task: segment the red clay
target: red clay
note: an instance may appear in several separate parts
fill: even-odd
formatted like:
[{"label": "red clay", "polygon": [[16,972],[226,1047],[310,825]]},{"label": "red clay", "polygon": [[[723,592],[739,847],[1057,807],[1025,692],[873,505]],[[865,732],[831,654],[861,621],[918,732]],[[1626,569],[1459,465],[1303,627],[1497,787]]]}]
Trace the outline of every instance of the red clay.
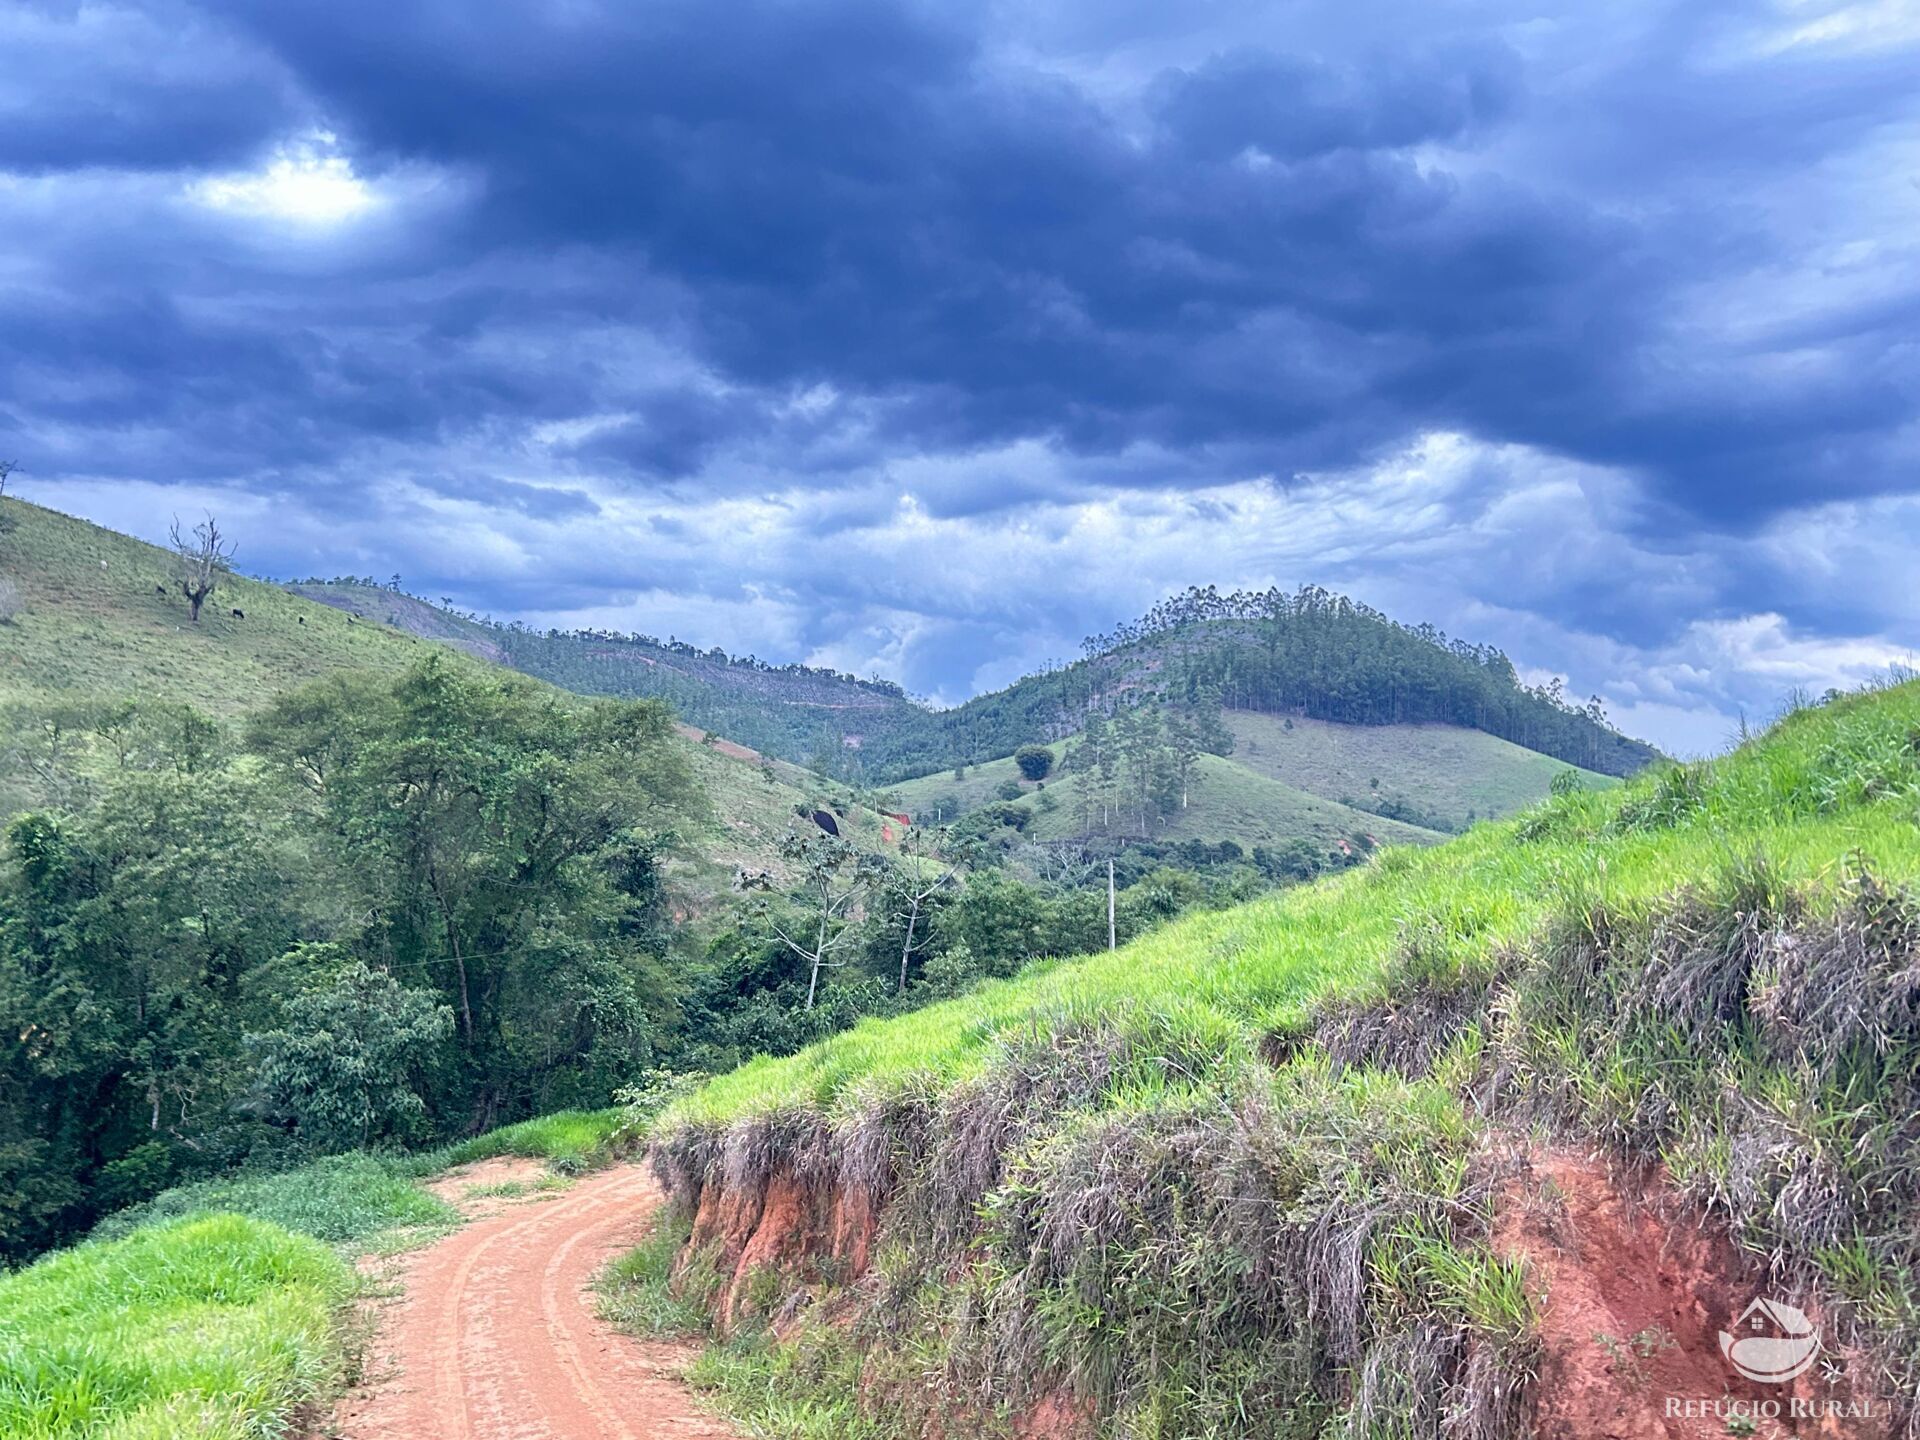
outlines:
[{"label": "red clay", "polygon": [[[1586,1155],[1547,1150],[1531,1156],[1531,1175],[1504,1195],[1495,1240],[1502,1250],[1525,1257],[1536,1294],[1545,1291],[1540,1320],[1545,1353],[1540,1369],[1535,1424],[1539,1440],[1722,1440],[1731,1433],[1751,1433],[1766,1440],[1787,1436],[1877,1440],[1888,1433],[1888,1407],[1822,1364],[1790,1383],[1777,1385],[1744,1380],[1722,1357],[1719,1332],[1737,1330],[1739,1314],[1755,1296],[1772,1293],[1764,1274],[1719,1231],[1662,1203],[1655,1187],[1639,1194]],[[1778,1419],[1761,1408],[1753,1431],[1731,1427],[1716,1413],[1687,1412],[1687,1400],[1779,1406]],[[1823,1414],[1826,1403],[1850,1401],[1870,1409],[1870,1419]],[[1850,1358],[1835,1352],[1826,1359],[1839,1364]]]},{"label": "red clay", "polygon": [[[436,1244],[402,1257],[397,1268],[404,1293],[382,1307],[378,1333],[369,1349],[367,1382],[343,1399],[334,1416],[335,1433],[344,1440],[655,1440],[734,1440],[735,1431],[699,1410],[677,1374],[693,1353],[683,1347],[633,1340],[616,1332],[595,1314],[590,1279],[606,1261],[639,1241],[662,1196],[641,1167],[625,1166],[587,1177],[565,1191],[519,1200],[485,1201],[480,1218]],[[494,1179],[494,1175],[468,1175],[467,1184]]]}]

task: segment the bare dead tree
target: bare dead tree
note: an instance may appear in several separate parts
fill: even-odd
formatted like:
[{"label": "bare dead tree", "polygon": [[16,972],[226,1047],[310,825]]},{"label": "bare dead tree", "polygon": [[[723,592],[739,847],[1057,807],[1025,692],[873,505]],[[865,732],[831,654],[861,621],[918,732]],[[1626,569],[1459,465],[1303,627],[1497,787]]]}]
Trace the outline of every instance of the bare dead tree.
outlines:
[{"label": "bare dead tree", "polygon": [[4,498],[10,477],[17,468],[16,462],[9,460],[0,462],[0,498]]},{"label": "bare dead tree", "polygon": [[971,856],[963,847],[955,847],[944,834],[921,835],[911,831],[902,840],[899,862],[887,876],[886,891],[893,908],[904,920],[904,935],[901,949],[897,993],[904,993],[907,987],[909,964],[922,914],[932,900],[950,888]]},{"label": "bare dead tree", "polygon": [[170,531],[170,539],[175,552],[175,578],[181,592],[190,605],[190,620],[197,624],[204,601],[216,591],[221,576],[229,571],[235,547],[221,534],[210,512],[205,521],[193,528],[190,536],[183,534],[179,520],[175,516]]},{"label": "bare dead tree", "polygon": [[766,918],[771,933],[809,966],[809,986],[804,1008],[810,1012],[816,1003],[822,970],[846,965],[834,956],[861,938],[858,920],[864,899],[882,878],[883,862],[838,837],[809,832],[791,833],[781,845],[781,854],[799,870],[794,895],[803,924],[792,934],[779,915],[768,911]]}]

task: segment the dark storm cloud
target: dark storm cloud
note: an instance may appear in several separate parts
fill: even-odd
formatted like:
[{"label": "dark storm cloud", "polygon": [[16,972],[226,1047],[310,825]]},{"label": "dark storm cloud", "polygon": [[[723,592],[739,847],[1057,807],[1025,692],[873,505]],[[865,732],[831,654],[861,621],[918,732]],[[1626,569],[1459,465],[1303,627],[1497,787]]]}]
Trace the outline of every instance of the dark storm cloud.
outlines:
[{"label": "dark storm cloud", "polygon": [[[683,290],[699,355],[733,380],[766,388],[828,380],[848,390],[893,397],[894,446],[956,450],[1039,434],[1081,453],[1113,453],[1133,443],[1232,446],[1240,463],[1277,471],[1339,464],[1421,427],[1454,426],[1648,471],[1662,495],[1720,522],[1770,513],[1809,492],[1871,494],[1902,483],[1912,447],[1893,433],[1909,408],[1917,369],[1889,301],[1818,344],[1843,351],[1823,375],[1764,375],[1764,356],[1718,350],[1711,335],[1676,355],[1665,323],[1679,291],[1719,265],[1765,261],[1735,223],[1636,222],[1537,176],[1423,161],[1414,147],[1470,147],[1526,113],[1524,63],[1502,39],[1409,41],[1387,56],[1349,65],[1247,45],[1151,79],[1138,136],[1066,81],[996,65],[953,16],[860,0],[804,6],[656,6],[613,13],[519,6],[475,27],[454,7],[248,7],[245,22],[297,75],[311,102],[371,155],[484,172],[486,197],[465,219],[462,247],[594,245]],[[1782,138],[1807,162],[1843,147],[1885,111],[1891,65],[1778,62],[1703,81],[1652,55],[1686,31],[1661,24],[1594,99],[1669,114],[1691,159],[1676,185]],[[692,401],[671,422],[647,415],[588,447],[650,475],[687,475],[763,425],[747,403]],[[1649,161],[1671,137],[1641,136]],[[1766,98],[1798,83],[1793,107]]]},{"label": "dark storm cloud", "polygon": [[[1246,4],[1203,13],[1065,5],[1003,9],[876,0],[461,5],[458,2],[15,7],[0,24],[12,62],[0,88],[0,448],[42,475],[234,486],[352,511],[393,487],[546,525],[594,516],[676,543],[674,507],[773,495],[794,537],[874,545],[886,525],[995,526],[1116,497],[1192,492],[1177,524],[1232,531],[1246,507],[1201,493],[1247,479],[1328,496],[1434,431],[1588,468],[1585,522],[1688,569],[1685,591],[1613,584],[1605,565],[1513,578],[1511,605],[1642,648],[1787,595],[1808,624],[1884,630],[1890,611],[1828,580],[1696,558],[1826,501],[1876,502],[1916,486],[1920,289],[1912,262],[1920,113],[1910,82],[1919,34],[1846,29],[1855,12],[1828,7],[1841,39],[1804,42],[1786,20],[1732,4],[1625,4],[1545,18],[1520,5]],[[947,636],[952,676],[974,672],[1031,601],[915,591],[913,574],[796,588],[790,635],[820,643],[902,613]],[[371,199],[362,218],[304,227],[231,187],[289,156],[345,166]],[[1379,566],[1440,530],[1504,525],[1524,468],[1508,457],[1462,479],[1372,550]],[[484,604],[560,611],[634,586],[617,550],[594,576],[466,578]],[[740,578],[693,553],[660,556],[647,574],[732,605]],[[1131,602],[1111,592],[1082,597],[1093,629]]]},{"label": "dark storm cloud", "polygon": [[252,47],[187,3],[132,6],[14,3],[0,19],[0,168],[31,174],[94,166],[142,169],[243,162],[300,113],[271,56]]},{"label": "dark storm cloud", "polygon": [[[1497,185],[1425,173],[1402,151],[1495,121],[1514,103],[1518,62],[1497,43],[1346,70],[1282,55],[1242,52],[1156,81],[1150,137],[1140,144],[1069,84],[988,66],[974,37],[918,11],[858,3],[730,9],[669,4],[607,18],[536,9],[478,28],[448,10],[368,8],[359,21],[297,5],[247,12],[260,40],[288,59],[317,108],[368,154],[482,170],[486,197],[467,219],[466,245],[590,244],[623,253],[689,293],[699,353],[738,381],[775,386],[824,379],[861,392],[904,395],[897,442],[940,450],[1044,433],[1079,451],[1112,451],[1143,439],[1173,444],[1245,441],[1282,469],[1346,459],[1381,429],[1443,420],[1445,386],[1413,384],[1415,356],[1381,351],[1395,331],[1410,346],[1492,347],[1540,288],[1575,276],[1593,294],[1616,239],[1576,207],[1562,214]],[[672,471],[706,459],[718,435],[692,410],[679,425],[637,424],[620,453],[644,470]],[[1364,397],[1392,378],[1402,393],[1401,413],[1381,415]]]}]

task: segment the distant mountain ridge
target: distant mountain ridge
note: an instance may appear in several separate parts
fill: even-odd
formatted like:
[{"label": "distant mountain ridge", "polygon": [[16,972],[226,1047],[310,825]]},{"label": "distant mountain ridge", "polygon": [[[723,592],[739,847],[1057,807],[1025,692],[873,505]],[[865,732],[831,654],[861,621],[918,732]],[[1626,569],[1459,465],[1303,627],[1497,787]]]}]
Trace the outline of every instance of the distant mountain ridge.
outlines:
[{"label": "distant mountain ridge", "polygon": [[418,635],[452,644],[486,659],[582,693],[665,699],[686,722],[799,765],[838,755],[851,737],[856,745],[869,729],[888,729],[909,716],[928,713],[893,683],[800,664],[775,666],[751,656],[733,656],[718,647],[703,649],[676,639],[601,631],[541,631],[462,614],[391,587],[366,581],[304,580],[285,587],[303,597]]},{"label": "distant mountain ridge", "polygon": [[1159,696],[1189,703],[1206,696],[1226,708],[1358,725],[1447,724],[1471,728],[1597,773],[1627,777],[1660,757],[1658,751],[1613,729],[1596,701],[1573,705],[1556,683],[1530,688],[1498,648],[1452,639],[1430,625],[1407,626],[1351,599],[1320,588],[1227,592],[1200,586],[1161,603],[1140,619],[1084,641],[1082,658],[940,712],[913,700],[896,685],[803,665],[780,666],[656,637],[589,631],[540,631],[463,616],[394,589],[365,582],[307,582],[288,587],[306,597],[441,640],[579,692],[666,698],[686,721],[795,763],[873,784],[893,783],[1007,755],[1023,743],[1055,739],[1078,730],[1087,715]]}]

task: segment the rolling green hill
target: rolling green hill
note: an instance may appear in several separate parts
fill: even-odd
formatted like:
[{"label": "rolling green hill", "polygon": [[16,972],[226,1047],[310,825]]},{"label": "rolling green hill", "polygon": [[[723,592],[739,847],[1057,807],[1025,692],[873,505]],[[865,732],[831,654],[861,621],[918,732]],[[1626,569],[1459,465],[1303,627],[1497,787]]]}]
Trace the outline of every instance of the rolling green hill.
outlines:
[{"label": "rolling green hill", "polygon": [[[396,672],[436,649],[451,648],[480,663],[509,665],[579,691],[664,697],[695,725],[740,743],[698,751],[700,775],[717,797],[715,831],[701,838],[705,892],[735,863],[780,871],[770,840],[785,831],[795,805],[841,788],[793,765],[820,750],[868,773],[881,769],[929,770],[927,753],[972,752],[1002,731],[1022,739],[1062,736],[1062,706],[1086,705],[1110,688],[1133,694],[1151,677],[1168,682],[1243,645],[1230,631],[1249,622],[1205,618],[1118,639],[1094,658],[938,715],[918,708],[892,688],[803,667],[776,669],[682,646],[605,636],[547,635],[486,623],[372,584],[302,583],[288,588],[230,575],[194,626],[170,584],[171,556],[137,540],[17,499],[5,501],[0,567],[17,589],[16,613],[0,629],[0,707],[126,695],[186,701],[219,716],[239,716],[304,681],[345,668]],[[1386,842],[1430,843],[1437,832],[1538,799],[1562,762],[1475,729],[1437,724],[1350,724],[1241,709],[1228,712],[1235,754],[1201,761],[1187,804],[1154,828],[1154,839],[1233,840],[1247,847],[1303,837],[1323,846],[1363,832]],[[898,808],[918,814],[977,809],[1015,772],[1008,758],[980,758],[957,783],[946,767],[891,787]],[[1016,803],[1031,813],[1029,837],[1048,841],[1076,835],[1076,782],[1070,773]],[[1404,635],[1378,618],[1328,621],[1374,637]],[[865,810],[848,807],[853,837],[877,838],[878,825]],[[773,771],[768,782],[757,751],[765,748]]]},{"label": "rolling green hill", "polygon": [[776,666],[654,637],[591,632],[538,632],[484,621],[368,581],[297,582],[293,591],[586,693],[666,698],[685,719],[768,753],[864,784],[886,784],[989,761],[1026,743],[1051,741],[1077,730],[1087,714],[1155,695],[1182,702],[1208,693],[1232,708],[1365,726],[1439,724],[1471,728],[1600,774],[1631,775],[1658,753],[1615,732],[1593,708],[1571,705],[1554,688],[1528,689],[1499,651],[1450,640],[1430,627],[1409,627],[1324,590],[1224,595],[1200,589],[1166,602],[1143,620],[1086,642],[1087,657],[939,712],[912,701],[892,684],[799,665]]},{"label": "rolling green hill", "polygon": [[772,666],[715,648],[704,650],[670,639],[596,632],[542,632],[461,615],[406,593],[365,582],[301,581],[287,587],[303,597],[425,637],[443,640],[476,655],[581,693],[666,700],[688,722],[790,762],[810,765],[820,754],[836,755],[865,737],[890,734],[927,713],[892,684],[802,665]]},{"label": "rolling green hill", "polygon": [[[1369,835],[1382,844],[1428,844],[1445,838],[1436,831],[1363,812],[1250,771],[1229,759],[1203,754],[1196,763],[1188,804],[1169,813],[1163,826],[1155,826],[1152,839],[1234,841],[1249,849],[1302,837],[1328,847],[1357,834]],[[1019,804],[1036,812],[1028,833],[1042,839],[1066,839],[1079,832],[1076,820],[1078,777],[1069,773],[1043,791],[1029,794]],[[1052,797],[1053,806],[1046,806],[1043,797]]]},{"label": "rolling green hill", "polygon": [[167,552],[126,535],[11,497],[0,502],[0,573],[18,589],[17,611],[0,628],[0,703],[126,696],[184,701],[219,716],[241,715],[302,682],[343,669],[398,671],[421,657],[424,643],[411,634],[363,622],[242,575],[225,577],[197,625],[189,624],[186,604],[171,584],[172,560]]},{"label": "rolling green hill", "polygon": [[[172,556],[155,546],[15,497],[0,502],[0,576],[10,582],[16,598],[0,632],[0,813],[44,799],[31,776],[32,757],[17,753],[43,717],[105,700],[181,701],[222,719],[238,720],[307,681],[350,669],[397,674],[429,654],[444,653],[464,663],[489,664],[494,658],[472,640],[479,627],[423,605],[404,629],[237,574],[225,577],[195,626],[171,582]],[[692,731],[680,743],[710,799],[711,820],[670,865],[684,906],[704,911],[721,895],[737,864],[784,874],[776,846],[801,801],[818,803],[847,791],[789,763],[768,762],[739,744],[704,746]],[[854,839],[878,841],[880,824],[870,811],[850,804],[844,822]],[[422,637],[430,619],[445,632]]]},{"label": "rolling green hill", "polygon": [[[1480,819],[1499,818],[1545,798],[1555,775],[1572,767],[1590,789],[1619,783],[1478,731],[1444,724],[1362,726],[1230,710],[1222,717],[1235,738],[1231,756],[1201,756],[1185,804],[1151,827],[1150,839],[1234,841],[1246,849],[1303,837],[1323,846],[1363,833],[1383,843],[1431,843]],[[1010,802],[1031,815],[1023,834],[1037,840],[1073,839],[1085,833],[1079,776],[1064,768],[1040,786],[1022,780],[1011,754],[952,772],[901,782],[882,790],[882,803],[926,822],[948,822],[998,802],[1009,782],[1020,784],[1021,796]],[[1061,757],[1070,752],[1073,736],[1050,747]],[[1119,836],[1138,831],[1121,820],[1111,828]]]},{"label": "rolling green hill", "polygon": [[[1187,804],[1150,827],[1154,840],[1232,840],[1248,850],[1303,838],[1325,848],[1357,834],[1370,834],[1382,844],[1430,844],[1444,837],[1437,831],[1372,814],[1326,799],[1238,764],[1235,759],[1204,755],[1197,762]],[[1013,759],[1007,757],[970,768],[958,783],[949,775],[904,782],[882,792],[898,809],[929,820],[944,814],[950,819],[998,801],[999,788],[1019,775]],[[1022,834],[1033,840],[1052,841],[1082,837],[1080,779],[1069,770],[1041,786],[1023,784],[1021,798],[1010,803],[1031,815]],[[1138,828],[1116,819],[1111,833],[1124,837]]]},{"label": "rolling green hill", "polygon": [[[719,1078],[670,1110],[654,1134],[654,1161],[679,1200],[681,1219],[620,1272],[629,1289],[680,1280],[736,1337],[708,1366],[737,1405],[835,1407],[901,1433],[964,1414],[983,1392],[1002,1403],[980,1433],[1020,1433],[1025,1416],[1070,1414],[1096,1433],[1286,1437],[1467,1433],[1502,1440],[1647,1404],[1648,1375],[1682,1341],[1658,1330],[1632,1364],[1605,1285],[1672,1289],[1672,1323],[1698,1330],[1700,1385],[1732,1385],[1711,1338],[1762,1283],[1816,1309],[1833,1337],[1832,1368],[1795,1393],[1868,1403],[1900,1435],[1920,1387],[1920,1210],[1911,1122],[1920,1098],[1920,682],[1801,710],[1733,755],[1551,800],[1440,846],[1392,850],[1364,869],[1171,925],[1108,954],[1055,963]],[[1667,1193],[1622,1201],[1619,1174],[1642,1174]],[[1541,1373],[1583,1376],[1572,1394],[1534,1384]]]},{"label": "rolling green hill", "polygon": [[[1235,739],[1231,761],[1248,770],[1324,798],[1375,811],[1398,803],[1405,808],[1386,812],[1452,831],[1464,830],[1473,820],[1503,817],[1545,798],[1554,776],[1568,767],[1566,763],[1477,730],[1441,724],[1364,726],[1229,710],[1224,718]],[[1580,769],[1583,784],[1600,789],[1618,782],[1611,777]]]}]

